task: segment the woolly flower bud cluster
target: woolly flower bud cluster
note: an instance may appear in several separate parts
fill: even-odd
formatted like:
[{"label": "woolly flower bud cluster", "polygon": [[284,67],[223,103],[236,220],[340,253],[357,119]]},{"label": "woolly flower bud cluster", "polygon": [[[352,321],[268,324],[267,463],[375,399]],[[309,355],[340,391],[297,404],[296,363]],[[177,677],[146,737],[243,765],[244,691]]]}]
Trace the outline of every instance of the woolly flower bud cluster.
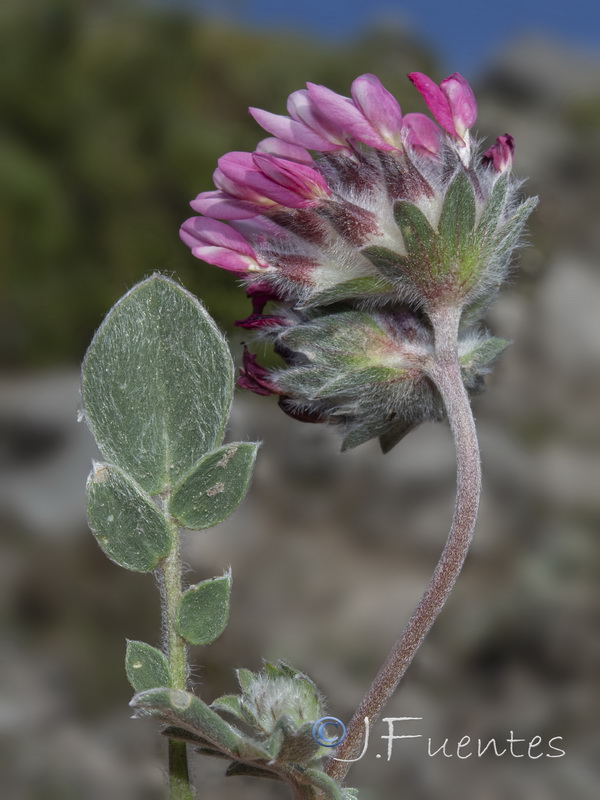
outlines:
[{"label": "woolly flower bud cluster", "polygon": [[326,752],[312,734],[314,723],[324,715],[322,696],[310,678],[282,661],[275,664],[266,661],[262,672],[254,673],[249,670],[239,669],[237,674],[242,692],[238,695],[226,695],[214,701],[212,705],[216,710],[227,712],[250,728],[275,763],[292,762],[298,764],[311,764],[319,761]]},{"label": "woolly flower bud cluster", "polygon": [[386,451],[418,423],[443,417],[443,406],[435,384],[436,320],[441,310],[452,308],[461,320],[457,351],[465,386],[472,393],[482,389],[483,377],[505,344],[479,331],[480,318],[505,276],[525,222],[536,200],[521,201],[511,172],[514,141],[505,133],[481,156],[469,133],[477,117],[476,100],[467,82],[457,72],[438,84],[419,72],[408,76],[424,99],[433,118],[419,112],[403,115],[397,101],[373,74],[362,75],[353,82],[349,98],[312,83],[288,96],[287,117],[251,107],[250,114],[272,136],[261,141],[253,153],[233,152],[220,157],[214,175],[215,191],[202,192],[190,205],[200,214],[184,222],[180,235],[196,257],[243,277],[254,312],[238,324],[270,340],[287,367],[271,371],[259,365],[255,356],[246,350],[239,385],[261,394],[278,394],[282,409],[299,419],[338,424],[347,448],[377,436]]}]

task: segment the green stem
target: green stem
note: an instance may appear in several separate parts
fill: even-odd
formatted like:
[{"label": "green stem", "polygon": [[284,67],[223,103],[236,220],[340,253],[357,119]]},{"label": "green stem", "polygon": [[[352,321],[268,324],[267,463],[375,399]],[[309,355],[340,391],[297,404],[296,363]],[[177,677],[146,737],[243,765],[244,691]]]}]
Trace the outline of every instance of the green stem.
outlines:
[{"label": "green stem", "polygon": [[[182,577],[179,530],[178,526],[170,514],[169,505],[170,496],[166,495],[163,500],[163,512],[172,536],[173,548],[161,565],[162,612],[168,658],[173,681],[173,688],[185,690],[188,676],[187,651],[185,640],[178,634],[176,626],[176,616],[182,593]],[[190,783],[186,743],[170,739],[168,744],[169,760],[169,800],[195,800]]]},{"label": "green stem", "polygon": [[348,726],[346,739],[337,749],[335,758],[328,761],[326,773],[341,782],[349,770],[350,764],[335,759],[351,759],[360,753],[364,731],[364,720],[367,716],[371,724],[377,719],[394,692],[445,603],[460,572],[468,551],[476,521],[481,485],[481,476],[479,450],[474,422],[468,396],[463,384],[457,352],[457,338],[460,313],[452,308],[438,308],[431,314],[435,335],[435,358],[430,370],[430,377],[435,382],[443,400],[455,444],[457,468],[457,488],[455,510],[447,541],[434,573],[417,607],[379,672]]}]

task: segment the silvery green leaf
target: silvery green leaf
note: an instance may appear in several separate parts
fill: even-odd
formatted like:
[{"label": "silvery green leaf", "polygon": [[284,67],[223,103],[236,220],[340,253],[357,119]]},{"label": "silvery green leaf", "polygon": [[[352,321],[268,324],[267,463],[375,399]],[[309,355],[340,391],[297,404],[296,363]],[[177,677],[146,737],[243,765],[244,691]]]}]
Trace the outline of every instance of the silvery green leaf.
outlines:
[{"label": "silvery green leaf", "polygon": [[366,299],[392,296],[394,292],[394,286],[382,277],[364,276],[349,280],[333,286],[309,297],[306,301],[299,305],[299,308],[309,308],[315,306],[325,306],[346,300]]},{"label": "silvery green leaf", "polygon": [[307,768],[303,773],[304,778],[308,781],[320,791],[323,800],[346,800],[345,790],[340,787],[338,783],[324,772],[318,769],[312,768]]},{"label": "silvery green leaf", "polygon": [[494,251],[497,257],[507,254],[515,247],[518,242],[526,222],[529,216],[538,204],[538,198],[529,198],[520,205],[515,211],[497,230],[494,237],[493,242]]},{"label": "silvery green leaf", "polygon": [[225,695],[216,699],[211,703],[211,707],[219,711],[225,711],[231,714],[241,720],[246,720],[246,715],[243,709],[240,697],[236,695]]},{"label": "silvery green leaf", "polygon": [[380,246],[375,245],[364,248],[361,253],[370,260],[385,277],[393,280],[402,276],[406,273],[408,265],[408,260],[406,256],[395,252],[387,248]]},{"label": "silvery green leaf", "polygon": [[202,530],[213,526],[225,520],[237,507],[245,497],[251,478],[258,445],[254,443],[232,443],[217,449],[203,457],[182,480],[175,489],[170,504],[170,512],[184,527],[194,530]]},{"label": "silvery green leaf", "polygon": [[245,668],[240,668],[235,671],[241,688],[244,693],[248,693],[252,691],[252,689],[258,677],[251,671]]},{"label": "silvery green leaf", "polygon": [[437,251],[438,243],[438,237],[428,220],[420,209],[414,204],[404,200],[399,200],[394,205],[394,217],[403,237],[409,256],[421,264],[424,269],[426,265],[436,273],[439,262],[439,255]]},{"label": "silvery green leaf", "polygon": [[489,369],[504,350],[509,345],[509,341],[496,337],[489,337],[482,339],[473,341],[470,345],[466,343],[460,346],[459,355],[460,369],[467,372],[472,371],[485,371]]},{"label": "silvery green leaf", "polygon": [[104,456],[134,478],[150,494],[156,494],[178,482],[204,454],[221,441],[231,402],[233,382],[233,364],[225,340],[199,301],[174,281],[157,274],[136,286],[113,307],[97,332],[87,352],[83,367],[82,395],[85,418]]},{"label": "silvery green leaf", "polygon": [[467,176],[463,171],[459,171],[450,184],[446,192],[438,226],[438,230],[441,246],[450,254],[459,252],[470,244],[475,223],[476,205],[472,184]]},{"label": "silvery green leaf", "polygon": [[168,687],[172,686],[172,677],[167,658],[163,652],[141,641],[128,641],[125,660],[127,676],[131,685],[136,692],[154,688]]},{"label": "silvery green leaf", "polygon": [[104,464],[95,464],[87,484],[88,501],[87,506],[89,525],[98,543],[107,556],[118,564],[130,570],[144,572],[151,571],[169,553],[172,543],[170,534],[163,516],[148,495],[118,467]]},{"label": "silvery green leaf", "polygon": [[510,173],[507,171],[499,176],[495,182],[489,199],[482,213],[477,226],[477,234],[486,238],[493,234],[502,218],[508,193]]},{"label": "silvery green leaf", "polygon": [[191,644],[198,645],[208,644],[215,640],[225,629],[229,616],[231,581],[231,573],[229,572],[222,576],[204,581],[190,588],[183,593],[177,610],[176,625],[178,633]]},{"label": "silvery green leaf", "polygon": [[172,725],[168,725],[160,730],[161,734],[166,737],[181,740],[201,748],[213,749],[214,746],[204,738],[186,729]]},{"label": "silvery green leaf", "polygon": [[183,690],[158,688],[137,693],[130,702],[138,716],[156,716],[176,728],[181,727],[192,732],[217,750],[222,750],[236,756],[243,738],[215,712],[196,696]]}]

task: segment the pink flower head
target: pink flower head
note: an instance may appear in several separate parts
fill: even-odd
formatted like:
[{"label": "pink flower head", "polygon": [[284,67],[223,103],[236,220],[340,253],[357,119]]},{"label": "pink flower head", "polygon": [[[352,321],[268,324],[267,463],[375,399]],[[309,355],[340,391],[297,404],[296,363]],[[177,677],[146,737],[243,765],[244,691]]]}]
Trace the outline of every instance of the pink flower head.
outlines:
[{"label": "pink flower head", "polygon": [[394,150],[401,149],[400,132],[402,120],[400,106],[375,76],[366,74],[356,79],[352,85],[352,99],[338,94],[324,86],[307,83],[309,97],[325,119],[340,126],[347,134],[358,141],[381,150]]},{"label": "pink flower head", "polygon": [[495,171],[501,173],[511,168],[514,154],[514,138],[509,134],[505,134],[497,138],[495,144],[486,151],[482,158],[482,164],[493,167]]},{"label": "pink flower head", "polygon": [[469,128],[475,123],[477,116],[477,108],[475,98],[467,81],[460,74],[455,73],[443,80],[438,87],[428,76],[418,72],[414,72],[407,75],[421,94],[434,117],[442,128],[465,144],[465,137]]},{"label": "pink flower head", "polygon": [[192,217],[182,224],[180,231],[180,236],[183,241],[191,250],[194,256],[207,262],[232,272],[243,273],[251,273],[264,271],[269,269],[269,265],[255,253],[244,237],[230,226],[216,220],[205,217]]}]

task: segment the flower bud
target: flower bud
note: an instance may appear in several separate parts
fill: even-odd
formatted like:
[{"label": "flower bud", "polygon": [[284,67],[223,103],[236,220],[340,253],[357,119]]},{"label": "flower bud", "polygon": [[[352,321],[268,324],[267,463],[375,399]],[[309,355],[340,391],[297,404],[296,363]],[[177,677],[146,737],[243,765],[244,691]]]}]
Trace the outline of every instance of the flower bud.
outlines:
[{"label": "flower bud", "polygon": [[482,164],[486,166],[492,166],[496,172],[501,173],[511,168],[514,154],[514,139],[510,134],[506,134],[497,138],[495,144],[486,151],[482,158]]},{"label": "flower bud", "polygon": [[212,704],[215,709],[229,712],[249,726],[266,751],[270,753],[273,763],[286,763],[307,764],[322,758],[326,751],[319,744],[312,735],[313,724],[324,716],[324,708],[322,698],[315,684],[306,676],[283,662],[272,664],[267,662],[263,671],[257,674],[243,668],[237,671],[238,678],[242,691],[241,695],[235,696],[229,695],[218,699]]}]

